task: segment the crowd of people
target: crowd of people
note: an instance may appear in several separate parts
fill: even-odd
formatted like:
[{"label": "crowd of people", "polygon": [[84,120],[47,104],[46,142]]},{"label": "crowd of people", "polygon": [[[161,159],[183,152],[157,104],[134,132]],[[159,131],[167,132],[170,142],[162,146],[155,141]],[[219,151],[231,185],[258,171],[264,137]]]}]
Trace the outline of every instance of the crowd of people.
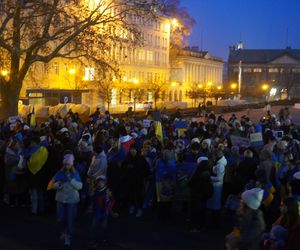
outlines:
[{"label": "crowd of people", "polygon": [[[177,202],[170,181],[176,173],[177,165],[187,163],[192,164],[196,167],[187,182],[189,193],[181,202],[186,208],[186,215],[191,231],[200,233],[208,227],[221,228],[224,214],[232,219],[232,232],[225,237],[224,244],[226,249],[252,250],[269,249],[295,250],[300,248],[300,222],[299,218],[300,198],[300,128],[293,123],[287,107],[279,113],[279,118],[268,109],[266,116],[256,123],[246,116],[238,118],[233,114],[227,121],[222,114],[218,116],[211,112],[200,118],[184,119],[179,112],[170,116],[167,110],[148,112],[146,122],[136,118],[131,110],[122,118],[114,119],[108,111],[103,114],[98,110],[90,116],[87,122],[82,121],[78,115],[70,110],[64,118],[59,114],[49,117],[47,121],[30,127],[32,117],[28,117],[28,122],[21,119],[1,124],[0,131],[1,190],[0,197],[7,206],[25,206],[29,204],[32,216],[41,215],[51,207],[56,206],[57,218],[62,230],[60,237],[64,240],[65,246],[70,246],[79,205],[87,209],[92,208],[92,217],[89,247],[96,247],[101,234],[105,232],[110,217],[117,217],[125,211],[137,217],[142,217],[146,209],[151,208],[163,222],[172,218],[172,206]],[[166,190],[158,190],[158,173],[162,174],[168,185]],[[261,141],[250,143],[252,134],[261,135]],[[245,144],[243,139],[249,139],[249,145]],[[187,126],[175,126],[181,123]],[[168,199],[161,199],[164,194]]]}]

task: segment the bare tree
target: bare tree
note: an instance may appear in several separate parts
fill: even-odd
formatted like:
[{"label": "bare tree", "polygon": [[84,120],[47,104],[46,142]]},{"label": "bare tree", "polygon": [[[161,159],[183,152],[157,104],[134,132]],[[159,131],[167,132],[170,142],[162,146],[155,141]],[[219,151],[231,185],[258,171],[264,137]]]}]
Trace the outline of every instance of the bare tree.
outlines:
[{"label": "bare tree", "polygon": [[152,91],[152,96],[154,103],[154,108],[158,107],[157,106],[157,103],[158,101],[163,99],[165,97],[163,96],[167,89],[167,83],[162,81],[153,81],[149,86],[149,90]]},{"label": "bare tree", "polygon": [[136,1],[132,0],[108,1],[101,0],[97,1],[73,0],[48,0],[44,1],[34,0],[4,0],[0,2],[0,58],[2,69],[8,72],[0,76],[0,83],[2,103],[2,114],[6,117],[18,114],[18,100],[23,81],[32,65],[39,62],[47,63],[56,58],[66,58],[70,59],[81,58],[93,59],[95,61],[110,64],[109,50],[113,45],[125,43],[130,46],[141,42],[141,36],[137,26],[131,21],[132,13],[136,16],[146,15],[153,16],[153,1]]}]

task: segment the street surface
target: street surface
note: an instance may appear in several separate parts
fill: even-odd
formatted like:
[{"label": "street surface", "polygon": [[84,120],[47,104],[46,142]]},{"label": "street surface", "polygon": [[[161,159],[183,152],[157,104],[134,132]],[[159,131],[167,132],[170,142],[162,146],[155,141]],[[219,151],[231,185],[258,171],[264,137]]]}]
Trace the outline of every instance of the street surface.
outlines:
[{"label": "street surface", "polygon": [[[125,249],[128,250],[150,250],[154,249],[163,250],[222,250],[224,236],[231,230],[223,225],[222,229],[217,230],[209,229],[200,233],[193,233],[189,232],[188,223],[185,222],[185,217],[183,214],[174,212],[171,222],[164,223],[160,222],[156,217],[155,213],[148,211],[144,217],[140,218],[135,218],[135,216],[123,215],[119,218],[110,220],[108,234],[108,243],[103,246],[100,246],[96,249],[111,250]],[[64,249],[63,242],[59,240],[60,231],[57,225],[54,213],[38,217],[30,217],[26,208],[6,208],[1,212],[0,219],[0,250],[43,250]],[[85,214],[81,214],[78,219],[71,249],[79,250],[87,248],[90,218]]]}]

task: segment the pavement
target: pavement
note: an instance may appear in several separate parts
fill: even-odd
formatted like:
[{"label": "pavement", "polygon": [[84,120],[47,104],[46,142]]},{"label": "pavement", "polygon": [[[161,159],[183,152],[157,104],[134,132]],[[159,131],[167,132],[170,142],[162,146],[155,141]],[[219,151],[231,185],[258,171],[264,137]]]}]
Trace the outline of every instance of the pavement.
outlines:
[{"label": "pavement", "polygon": [[[108,240],[106,244],[98,247],[97,249],[108,250],[150,250],[154,249],[159,250],[219,250],[223,249],[224,236],[231,231],[228,226],[224,226],[217,230],[208,229],[200,233],[191,233],[185,217],[183,213],[174,211],[171,221],[164,223],[160,222],[153,211],[149,211],[141,218],[137,218],[125,214],[116,219],[110,219],[108,230]],[[33,217],[28,215],[28,209],[20,208],[10,208],[6,207],[1,211],[0,218],[0,250],[42,250],[65,249],[62,242],[59,239],[60,232],[55,217],[55,213],[51,213],[40,217]],[[87,249],[90,220],[89,215],[81,213],[76,223],[73,241],[71,249],[78,250]]]},{"label": "pavement", "polygon": [[[263,109],[249,109],[251,110],[246,110],[238,112],[234,112],[226,113],[224,115],[227,120],[230,118],[233,113],[239,118],[244,115],[246,115],[250,117],[250,119],[256,123],[257,122],[263,117],[267,115],[265,110]],[[293,123],[300,125],[300,109],[293,108],[295,107],[293,106],[288,106],[289,108]],[[273,106],[271,112],[277,115],[277,119],[280,109],[285,106]]]}]

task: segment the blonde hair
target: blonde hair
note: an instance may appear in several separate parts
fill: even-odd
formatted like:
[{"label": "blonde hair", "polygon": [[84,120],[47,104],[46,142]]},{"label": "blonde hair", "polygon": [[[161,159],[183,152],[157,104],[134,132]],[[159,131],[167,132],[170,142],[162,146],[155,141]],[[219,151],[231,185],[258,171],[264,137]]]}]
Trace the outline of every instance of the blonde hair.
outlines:
[{"label": "blonde hair", "polygon": [[245,150],[243,155],[245,156],[243,157],[249,158],[253,158],[253,152],[251,150],[247,149],[248,150]]}]

